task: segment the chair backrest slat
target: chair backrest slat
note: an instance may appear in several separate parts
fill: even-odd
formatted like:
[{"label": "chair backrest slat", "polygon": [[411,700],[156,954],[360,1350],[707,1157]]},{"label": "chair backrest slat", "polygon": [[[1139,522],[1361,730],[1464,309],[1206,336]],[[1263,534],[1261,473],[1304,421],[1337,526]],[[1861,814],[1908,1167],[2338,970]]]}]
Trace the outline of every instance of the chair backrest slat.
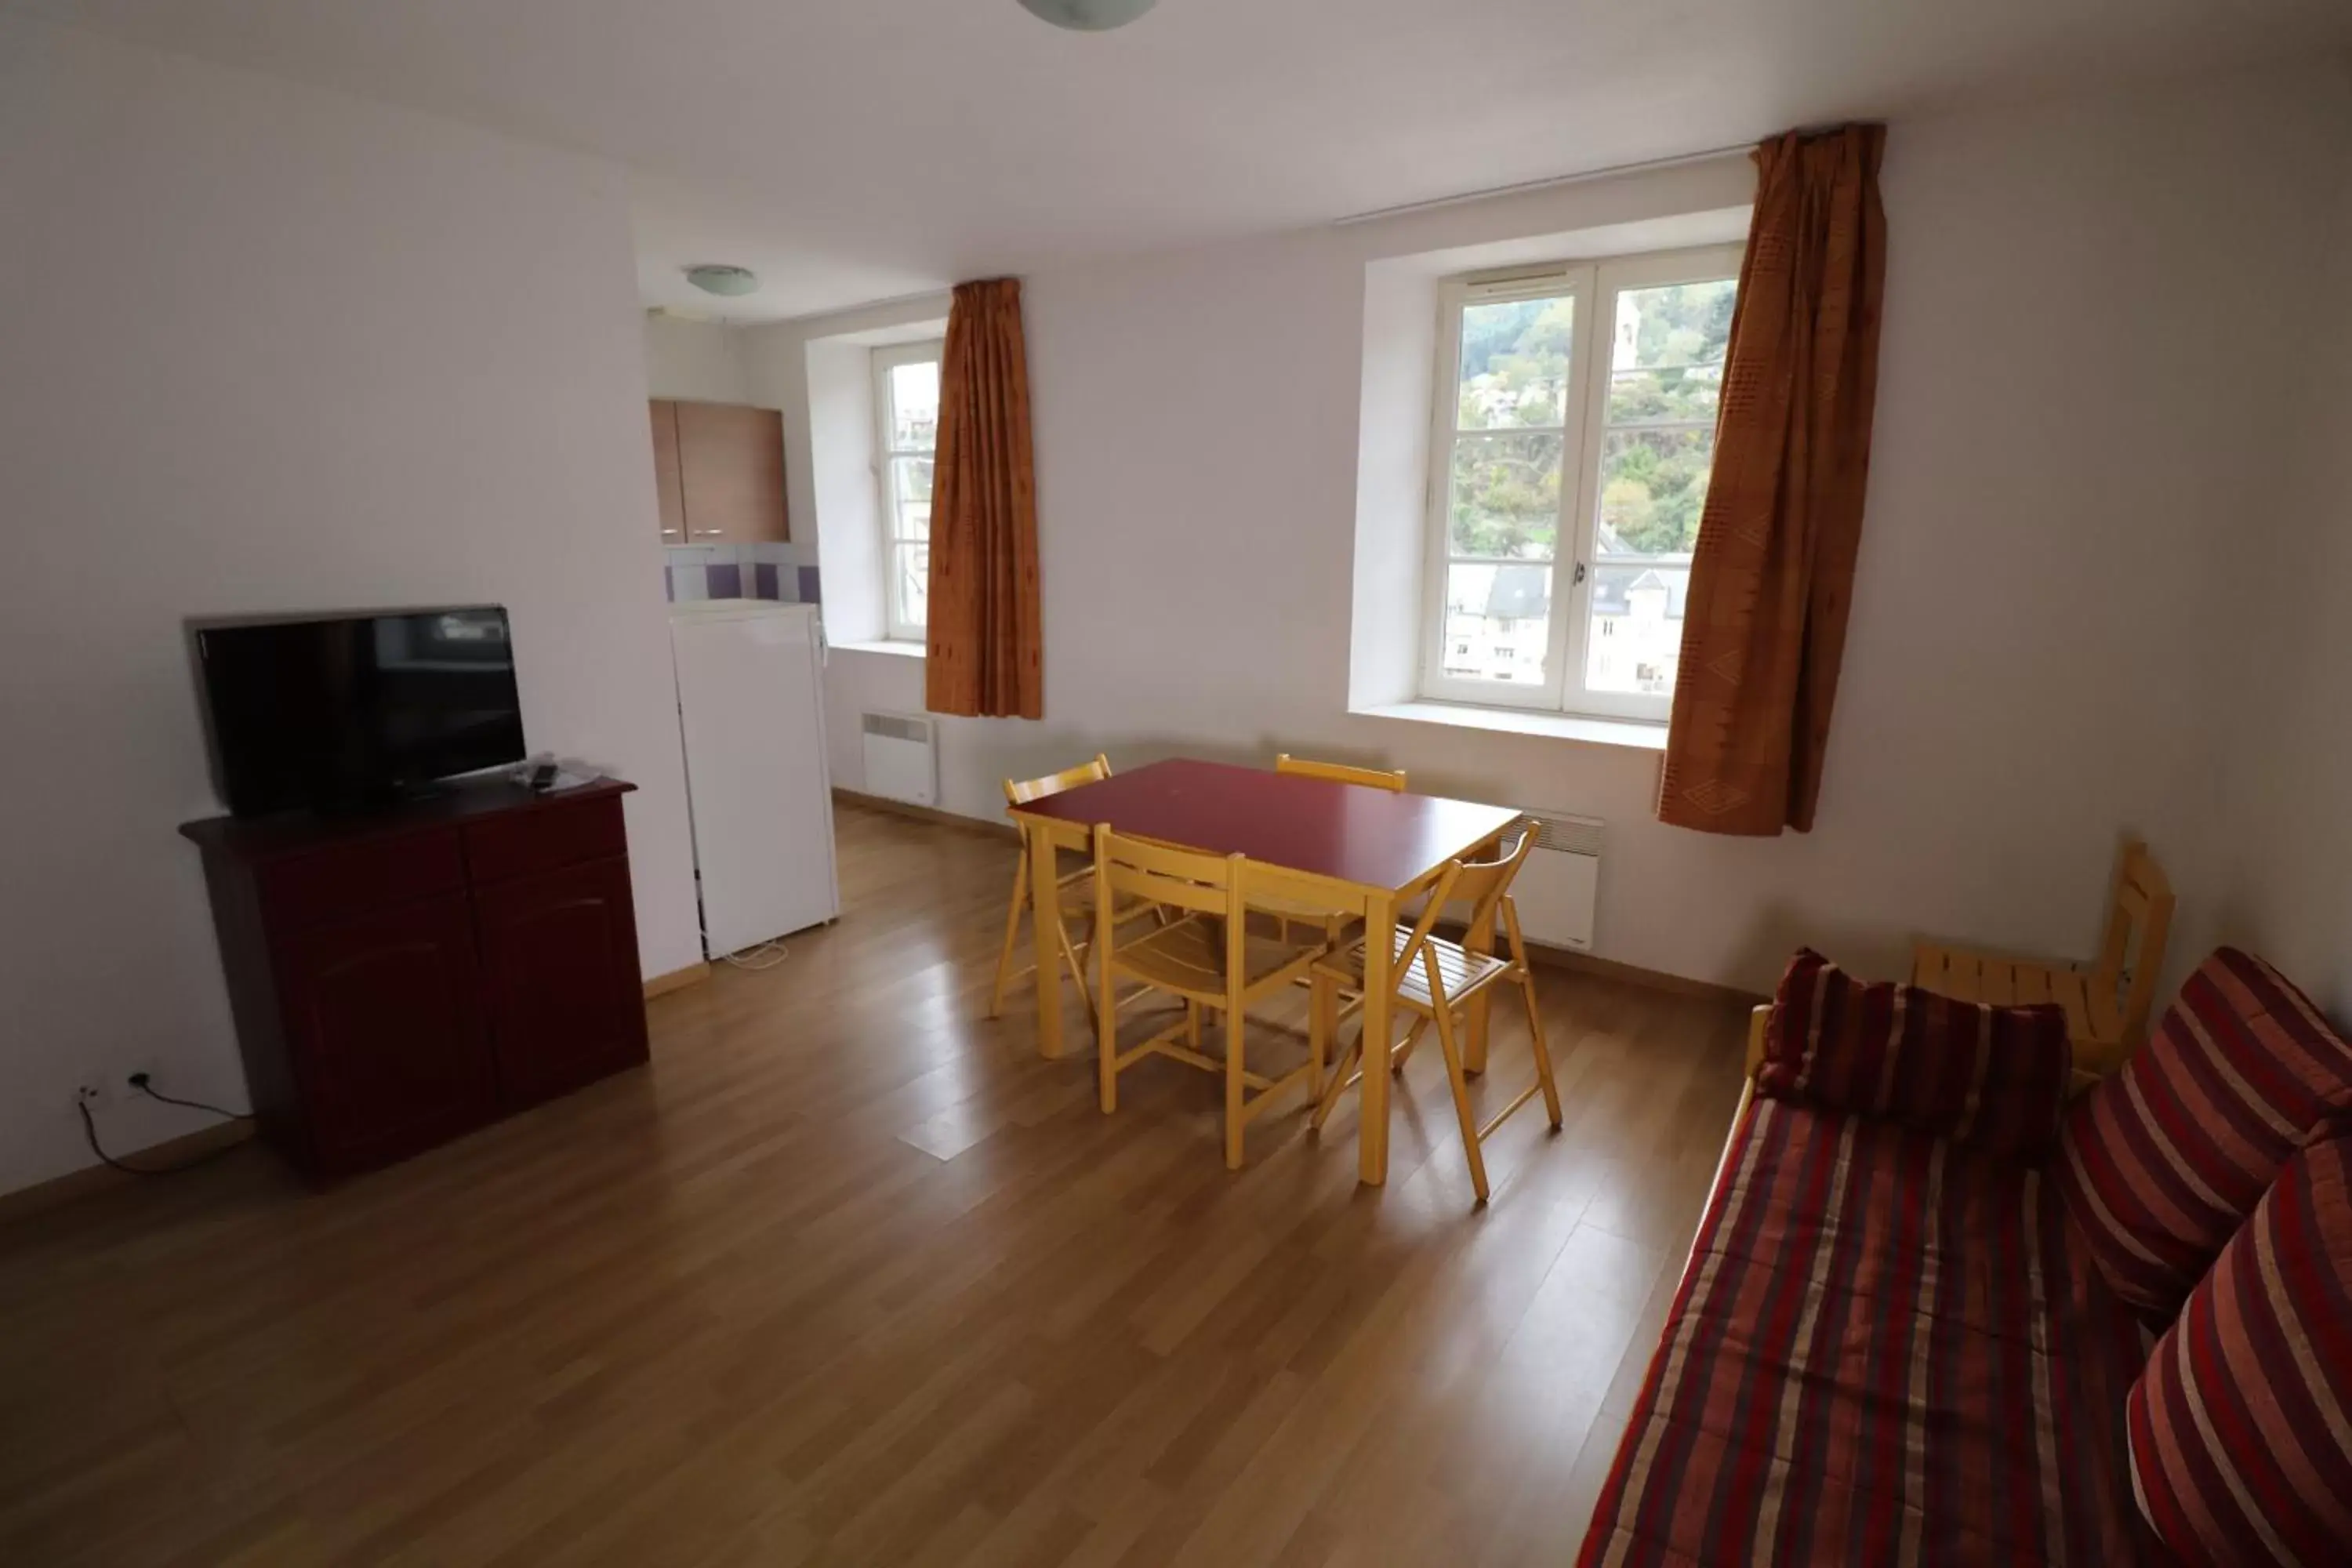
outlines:
[{"label": "chair backrest slat", "polygon": [[1223,914],[1231,907],[1234,892],[1236,858],[1186,850],[1118,835],[1107,825],[1097,825],[1094,833],[1097,874],[1112,895],[1139,897],[1154,903],[1200,912]]},{"label": "chair backrest slat", "polygon": [[1295,757],[1283,752],[1276,758],[1276,771],[1280,773],[1311,777],[1383,789],[1394,793],[1402,793],[1407,788],[1407,773],[1403,770],[1381,770]]},{"label": "chair backrest slat", "polygon": [[1090,761],[1044,777],[1020,781],[1006,779],[1003,785],[1008,804],[1016,806],[1062,793],[1069,789],[1112,777],[1112,769],[1106,754],[1098,753]]},{"label": "chair backrest slat", "polygon": [[1507,895],[1538,837],[1525,820],[1515,826],[1519,835],[1517,841],[1491,860],[1459,864],[1459,875],[1453,879],[1447,901],[1468,902],[1473,906],[1468,923],[1473,931],[1481,929]]}]

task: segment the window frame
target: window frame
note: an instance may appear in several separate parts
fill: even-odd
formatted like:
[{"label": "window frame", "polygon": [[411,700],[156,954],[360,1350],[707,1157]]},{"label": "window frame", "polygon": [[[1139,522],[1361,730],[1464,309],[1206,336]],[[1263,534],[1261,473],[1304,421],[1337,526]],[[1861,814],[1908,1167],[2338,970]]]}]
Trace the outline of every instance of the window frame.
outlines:
[{"label": "window frame", "polygon": [[[1730,243],[1454,277],[1441,281],[1424,525],[1424,597],[1418,689],[1423,700],[1488,708],[1543,710],[1583,717],[1664,723],[1671,714],[1672,694],[1596,691],[1585,687],[1599,546],[1601,463],[1606,443],[1617,296],[1623,290],[1738,278],[1744,247]],[[1465,310],[1472,305],[1572,297],[1576,312],[1563,413],[1560,503],[1552,559],[1551,610],[1541,683],[1449,678],[1444,669],[1448,637],[1446,602],[1450,566],[1488,560],[1452,553],[1450,519],[1454,454],[1460,428],[1460,353]],[[1549,433],[1551,426],[1501,426],[1501,433]]]},{"label": "window frame", "polygon": [[934,461],[934,484],[936,488],[936,434],[932,449],[898,447],[893,444],[894,427],[890,371],[907,364],[943,361],[944,339],[937,338],[876,347],[871,353],[874,412],[875,471],[878,507],[877,524],[880,548],[884,620],[887,640],[927,645],[927,624],[906,619],[897,561],[901,544],[927,544],[929,541],[899,534],[901,510],[896,478],[898,459],[927,458]]}]

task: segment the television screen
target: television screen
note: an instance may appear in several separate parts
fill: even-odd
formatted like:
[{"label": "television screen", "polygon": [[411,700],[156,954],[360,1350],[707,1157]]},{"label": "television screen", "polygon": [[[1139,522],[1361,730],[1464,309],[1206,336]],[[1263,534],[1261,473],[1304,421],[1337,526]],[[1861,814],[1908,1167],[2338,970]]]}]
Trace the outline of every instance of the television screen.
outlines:
[{"label": "television screen", "polygon": [[442,778],[521,760],[526,754],[506,611],[500,606],[473,606],[356,616],[204,626],[194,633],[218,782],[231,813],[247,816],[299,807],[348,807],[392,798]]}]

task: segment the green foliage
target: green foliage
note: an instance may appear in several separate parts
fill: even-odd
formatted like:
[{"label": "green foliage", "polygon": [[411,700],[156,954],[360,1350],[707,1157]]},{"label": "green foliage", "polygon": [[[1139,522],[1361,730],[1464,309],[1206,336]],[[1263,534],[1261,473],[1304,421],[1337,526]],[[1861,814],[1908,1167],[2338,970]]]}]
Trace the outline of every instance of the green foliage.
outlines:
[{"label": "green foliage", "polygon": [[[1463,312],[1457,428],[1497,433],[1456,439],[1451,495],[1451,548],[1457,554],[1549,560],[1557,550],[1561,489],[1560,437],[1512,432],[1562,424],[1574,321],[1574,300],[1564,298],[1471,305]],[[1620,297],[1620,310],[1633,311],[1630,356],[1612,341],[1598,346],[1612,353],[1608,426],[1689,422],[1689,430],[1616,431],[1607,436],[1602,458],[1601,516],[1626,550],[1639,553],[1679,553],[1694,546],[1712,458],[1712,431],[1735,301],[1735,285],[1724,281],[1632,290]]]},{"label": "green foliage", "polygon": [[1712,455],[1712,434],[1692,430],[1612,435],[1603,452],[1601,515],[1629,552],[1644,554],[1685,552],[1693,548],[1704,503]]}]

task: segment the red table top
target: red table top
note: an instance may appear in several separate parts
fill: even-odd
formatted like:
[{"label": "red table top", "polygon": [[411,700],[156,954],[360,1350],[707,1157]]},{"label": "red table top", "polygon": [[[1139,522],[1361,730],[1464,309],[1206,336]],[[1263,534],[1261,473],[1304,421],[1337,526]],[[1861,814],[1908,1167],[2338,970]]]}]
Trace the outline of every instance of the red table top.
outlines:
[{"label": "red table top", "polygon": [[1410,794],[1191,759],[1171,759],[1021,805],[1018,814],[1087,826],[1108,822],[1116,831],[1222,855],[1237,853],[1271,865],[1376,888],[1401,889],[1454,857],[1465,855],[1509,825],[1520,813],[1508,807]]}]

